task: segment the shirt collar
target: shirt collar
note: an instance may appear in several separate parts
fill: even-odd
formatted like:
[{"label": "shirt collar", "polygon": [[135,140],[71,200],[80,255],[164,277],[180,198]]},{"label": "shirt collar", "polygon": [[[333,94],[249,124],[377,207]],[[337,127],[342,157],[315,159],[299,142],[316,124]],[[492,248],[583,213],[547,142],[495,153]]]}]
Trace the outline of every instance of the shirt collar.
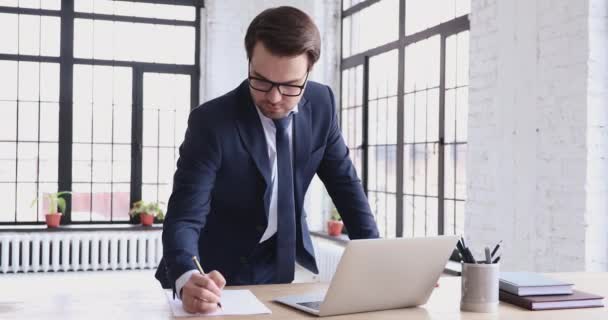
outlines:
[{"label": "shirt collar", "polygon": [[[256,110],[260,118],[261,119],[267,122],[269,122],[273,123],[271,118],[266,117],[260,110],[258,106],[254,104],[256,108]],[[294,108],[289,112],[296,115],[299,111],[299,104],[296,104]]]}]

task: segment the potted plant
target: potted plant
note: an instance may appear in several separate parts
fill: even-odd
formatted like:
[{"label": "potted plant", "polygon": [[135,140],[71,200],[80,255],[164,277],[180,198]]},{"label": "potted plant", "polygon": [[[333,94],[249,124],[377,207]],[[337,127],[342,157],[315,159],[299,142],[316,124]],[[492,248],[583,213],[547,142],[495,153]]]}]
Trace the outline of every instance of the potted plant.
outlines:
[{"label": "potted plant", "polygon": [[153,224],[155,216],[159,220],[164,219],[164,215],[163,211],[160,207],[160,203],[150,203],[148,204],[142,200],[138,200],[140,201],[135,202],[129,212],[130,216],[135,217],[139,216],[141,224],[144,226],[150,226]]},{"label": "potted plant", "polygon": [[162,208],[161,209],[161,204],[165,204],[162,202],[156,202],[154,203],[149,203],[148,206],[148,214],[152,214],[154,217],[158,222],[162,222],[164,219],[164,212]]},{"label": "potted plant", "polygon": [[340,215],[337,210],[337,209],[333,208],[330,218],[330,219],[327,224],[328,228],[328,234],[331,236],[339,236],[342,232],[343,227],[343,223]]},{"label": "potted plant", "polygon": [[[44,196],[48,201],[48,210],[45,214],[45,220],[48,228],[57,228],[60,224],[62,213],[65,212],[66,202],[62,196],[71,193],[68,191],[60,191],[60,192],[45,194]],[[32,206],[39,201],[35,198],[32,203]]]}]

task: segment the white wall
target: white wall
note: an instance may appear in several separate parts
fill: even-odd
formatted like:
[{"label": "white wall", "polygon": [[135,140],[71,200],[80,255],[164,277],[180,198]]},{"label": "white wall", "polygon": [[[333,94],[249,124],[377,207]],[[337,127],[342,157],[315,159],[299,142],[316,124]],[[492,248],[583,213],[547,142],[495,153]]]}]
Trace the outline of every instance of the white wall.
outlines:
[{"label": "white wall", "polygon": [[608,232],[607,228],[608,224],[608,112],[608,0],[589,0],[589,54],[587,84],[587,122],[587,146],[588,150],[587,157],[587,201],[586,224],[590,226],[587,233],[586,252],[586,268],[593,271],[606,270],[608,263]]},{"label": "white wall", "polygon": [[322,37],[321,57],[310,76],[312,80],[324,83],[331,86],[334,91],[338,90],[339,78],[340,0],[334,0],[327,1],[321,0],[258,0],[254,1],[238,0],[206,0],[202,15],[201,63],[203,71],[201,75],[201,101],[205,101],[221,95],[237,86],[247,77],[247,62],[244,44],[244,36],[251,20],[258,14],[268,8],[280,6],[293,6],[302,10],[311,16],[320,30]]},{"label": "white wall", "polygon": [[[253,1],[245,0],[207,0],[201,12],[201,66],[200,99],[201,103],[222,95],[238,86],[247,77],[247,62],[244,39],[247,28],[254,17],[265,9],[284,5],[297,7],[311,16],[320,30],[322,41],[321,56],[310,76],[311,80],[327,84],[334,90],[336,98],[339,99],[340,27],[340,12],[341,8],[339,0],[257,0]],[[324,213],[330,201],[320,180],[316,177],[311,184],[305,200],[305,209],[308,214],[308,222],[311,230],[322,230],[324,223]]]},{"label": "white wall", "polygon": [[606,257],[608,244],[605,237],[608,231],[607,214],[607,137],[606,85],[607,63],[606,0],[515,0],[511,1],[489,0],[472,0],[470,52],[469,138],[467,171],[468,191],[465,220],[465,232],[470,240],[479,245],[489,245],[504,239],[503,269],[551,271],[590,270],[606,270],[608,266]]}]

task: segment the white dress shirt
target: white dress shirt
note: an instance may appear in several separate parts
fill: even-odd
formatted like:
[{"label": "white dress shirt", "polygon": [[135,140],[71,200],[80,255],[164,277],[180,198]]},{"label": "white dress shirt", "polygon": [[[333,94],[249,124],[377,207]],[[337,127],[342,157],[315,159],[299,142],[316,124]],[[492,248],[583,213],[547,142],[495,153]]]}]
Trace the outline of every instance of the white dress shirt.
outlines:
[{"label": "white dress shirt", "polygon": [[[268,239],[277,232],[277,197],[278,179],[277,174],[278,170],[276,158],[277,158],[276,147],[276,128],[273,120],[263,115],[260,110],[256,108],[257,111],[264,129],[265,136],[268,149],[268,155],[270,162],[272,191],[270,201],[268,217],[268,225],[260,241],[260,243]],[[293,117],[285,129],[288,135],[290,152],[293,160],[293,152],[292,129]],[[297,105],[290,111],[295,114],[299,111]]]},{"label": "white dress shirt", "polygon": [[[271,173],[271,184],[272,189],[269,208],[268,219],[268,223],[265,231],[260,240],[260,243],[272,237],[277,231],[277,198],[278,178],[277,174],[278,170],[276,158],[277,158],[276,149],[276,128],[272,119],[265,116],[256,105],[256,110],[258,113],[263,129],[266,141],[268,155],[270,163]],[[197,273],[199,271],[195,269],[186,272],[179,277],[176,281],[176,289],[178,297],[181,299],[181,290],[193,273]],[[293,160],[293,148],[292,129],[293,117],[286,128],[289,140],[290,153]],[[298,104],[292,109],[291,113],[297,114],[298,110]]]}]

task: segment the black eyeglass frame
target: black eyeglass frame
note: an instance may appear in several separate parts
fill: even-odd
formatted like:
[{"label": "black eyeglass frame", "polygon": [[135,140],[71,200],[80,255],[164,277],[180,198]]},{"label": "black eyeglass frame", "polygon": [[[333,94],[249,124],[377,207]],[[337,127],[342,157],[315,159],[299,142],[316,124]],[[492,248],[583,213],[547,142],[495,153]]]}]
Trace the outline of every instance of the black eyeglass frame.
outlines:
[{"label": "black eyeglass frame", "polygon": [[[255,90],[268,93],[268,92],[272,91],[275,86],[281,95],[291,97],[296,97],[301,95],[307,83],[309,72],[307,70],[303,85],[297,85],[281,83],[271,81],[263,78],[255,77],[250,74],[248,76],[248,82],[250,87]],[[254,87],[251,83],[252,78],[254,80],[265,82],[271,85],[269,89],[265,90],[258,88]],[[299,94],[285,94],[281,91],[281,87],[299,88]],[[249,65],[248,68],[249,70]]]}]

